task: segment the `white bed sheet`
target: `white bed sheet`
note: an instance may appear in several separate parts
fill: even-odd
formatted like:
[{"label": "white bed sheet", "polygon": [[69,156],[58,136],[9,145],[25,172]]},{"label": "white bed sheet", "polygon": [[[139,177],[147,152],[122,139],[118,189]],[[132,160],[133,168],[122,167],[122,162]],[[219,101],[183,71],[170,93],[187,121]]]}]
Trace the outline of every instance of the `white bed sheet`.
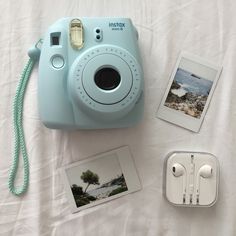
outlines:
[{"label": "white bed sheet", "polygon": [[[34,235],[129,236],[236,236],[236,148],[235,144],[236,124],[236,82],[235,78],[236,70],[236,1],[230,0],[88,0],[59,0],[55,1],[43,0],[4,0],[0,0],[0,7],[0,72],[1,76],[0,83],[1,92],[0,111],[0,235]],[[25,101],[24,118],[24,125],[30,164],[30,184],[27,194],[22,197],[15,197],[9,193],[7,185],[8,173],[13,151],[12,112],[12,103],[20,73],[27,60],[27,51],[30,45],[37,41],[54,21],[64,16],[122,16],[131,18],[138,29],[145,76],[145,112],[143,122],[137,126],[129,129],[67,132],[46,129],[40,122],[37,107],[37,68],[34,72],[30,80]],[[144,189],[138,192],[76,214],[71,214],[59,172],[59,168],[65,165],[123,145],[129,145]],[[199,133],[194,133],[155,118],[155,114],[168,82],[171,71],[181,50],[189,51],[212,61],[223,65],[223,70],[201,129]],[[216,205],[210,208],[178,208],[169,204],[163,196],[162,187],[164,157],[172,150],[199,151],[211,152],[219,158],[221,170],[219,199]],[[22,172],[19,172],[18,182],[22,181]]]}]

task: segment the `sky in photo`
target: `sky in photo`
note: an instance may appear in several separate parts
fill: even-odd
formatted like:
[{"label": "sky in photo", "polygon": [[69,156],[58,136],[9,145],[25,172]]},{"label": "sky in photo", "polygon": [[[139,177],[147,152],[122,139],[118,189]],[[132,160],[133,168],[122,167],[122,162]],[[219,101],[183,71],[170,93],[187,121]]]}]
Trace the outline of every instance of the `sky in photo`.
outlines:
[{"label": "sky in photo", "polygon": [[204,65],[204,63],[197,62],[190,60],[192,59],[184,58],[185,57],[181,58],[180,62],[178,66],[178,68],[180,68],[191,73],[196,75],[207,80],[214,81],[215,78],[218,72],[217,69],[215,69],[206,65]]},{"label": "sky in photo", "polygon": [[[98,158],[94,160],[89,161],[85,163],[79,164],[76,166],[71,168],[66,171],[70,184],[70,185],[75,184],[82,187],[85,189],[87,185],[87,183],[85,183],[81,180],[80,176],[83,175],[81,174],[89,169],[89,170],[99,175],[99,182],[101,185],[122,174],[122,172],[118,158],[115,154],[109,154],[111,155],[106,155],[103,157]],[[99,185],[90,185],[88,190],[91,190],[99,187]]]}]

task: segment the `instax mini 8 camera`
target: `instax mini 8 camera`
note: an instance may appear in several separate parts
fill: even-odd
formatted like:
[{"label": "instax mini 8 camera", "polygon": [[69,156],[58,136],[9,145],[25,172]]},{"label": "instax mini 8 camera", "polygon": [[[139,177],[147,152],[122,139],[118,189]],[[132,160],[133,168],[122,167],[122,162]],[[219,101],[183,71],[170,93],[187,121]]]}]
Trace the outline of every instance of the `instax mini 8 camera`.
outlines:
[{"label": "instax mini 8 camera", "polygon": [[143,110],[143,74],[139,52],[138,43],[138,34],[130,19],[126,18],[64,18],[59,20],[51,26],[45,36],[41,51],[39,66],[39,84],[38,89],[39,111],[42,121],[47,128],[64,129],[94,129],[128,127],[134,125],[141,120]]}]

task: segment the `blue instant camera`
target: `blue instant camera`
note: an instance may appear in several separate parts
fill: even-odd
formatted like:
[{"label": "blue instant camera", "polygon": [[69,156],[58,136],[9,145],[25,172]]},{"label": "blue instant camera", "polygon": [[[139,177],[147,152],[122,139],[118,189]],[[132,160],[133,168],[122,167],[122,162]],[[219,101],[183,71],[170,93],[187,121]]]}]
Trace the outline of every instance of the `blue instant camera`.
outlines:
[{"label": "blue instant camera", "polygon": [[138,45],[138,34],[130,19],[126,18],[64,18],[59,20],[51,26],[45,36],[41,51],[39,66],[39,84],[38,88],[39,110],[40,116],[46,127],[58,129],[92,129],[130,127],[140,121],[143,113],[143,75]]}]

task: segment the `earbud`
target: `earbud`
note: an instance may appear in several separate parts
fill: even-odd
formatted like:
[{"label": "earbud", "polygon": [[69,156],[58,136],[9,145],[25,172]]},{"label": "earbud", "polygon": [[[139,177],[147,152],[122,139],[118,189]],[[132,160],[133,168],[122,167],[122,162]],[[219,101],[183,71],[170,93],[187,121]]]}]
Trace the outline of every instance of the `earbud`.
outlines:
[{"label": "earbud", "polygon": [[172,168],[172,172],[175,177],[178,177],[183,176],[183,203],[185,203],[186,197],[186,170],[184,166],[178,163],[174,163],[176,164],[173,164]]},{"label": "earbud", "polygon": [[203,178],[210,178],[212,176],[213,170],[211,166],[209,165],[203,165],[199,170],[197,176],[196,194],[197,198],[197,203],[199,203],[200,187],[200,180],[201,176]]},{"label": "earbud", "polygon": [[177,163],[175,163],[172,167],[172,172],[175,177],[178,177],[184,175],[185,171],[185,169],[181,164]]},{"label": "earbud", "polygon": [[203,165],[199,170],[199,175],[204,178],[210,178],[212,175],[212,167],[209,165]]}]

